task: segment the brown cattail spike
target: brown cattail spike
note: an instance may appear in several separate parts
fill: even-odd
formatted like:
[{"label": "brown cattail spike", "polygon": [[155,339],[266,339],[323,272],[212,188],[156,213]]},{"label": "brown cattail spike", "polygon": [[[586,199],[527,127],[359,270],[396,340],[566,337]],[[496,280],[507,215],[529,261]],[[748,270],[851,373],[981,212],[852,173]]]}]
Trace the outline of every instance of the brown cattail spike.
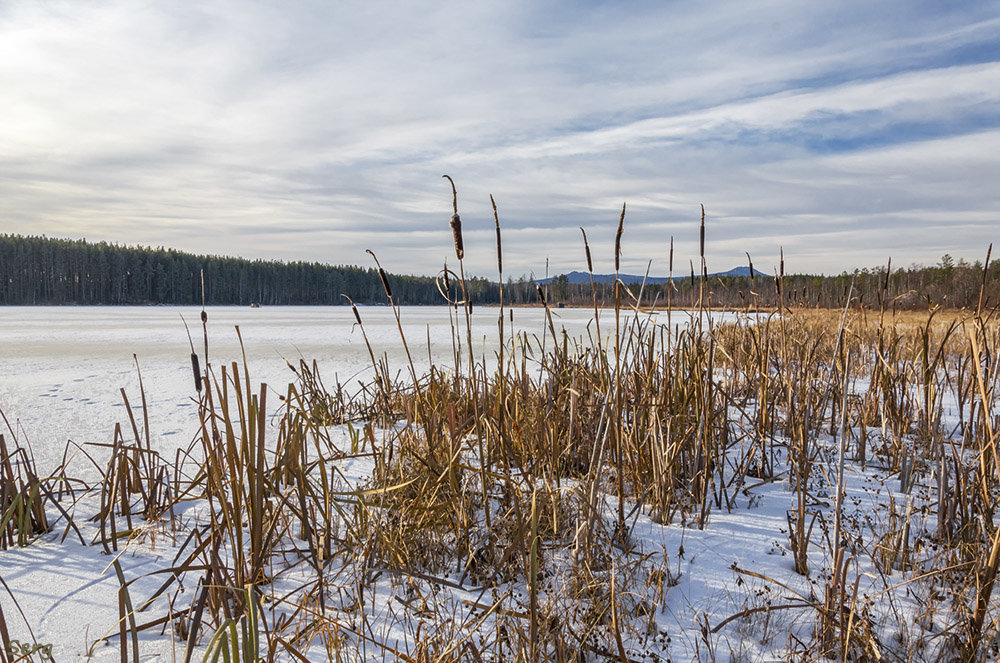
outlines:
[{"label": "brown cattail spike", "polygon": [[380,267],[378,268],[379,276],[381,281],[388,298],[392,300],[392,294],[390,286],[388,280],[386,272]]},{"label": "brown cattail spike", "polygon": [[618,274],[620,267],[621,241],[623,231],[623,225],[626,209],[625,203],[623,203],[622,211],[620,217],[617,230],[615,242],[615,270]]},{"label": "brown cattail spike", "polygon": [[199,360],[197,353],[193,352],[191,354],[191,361],[196,391],[200,393],[202,389],[202,379],[200,371]]},{"label": "brown cattail spike", "polygon": [[498,271],[502,278],[503,271],[502,266],[502,252],[501,233],[498,215],[497,205],[496,204],[493,196],[491,193],[490,198],[491,204],[493,208],[496,228],[496,237],[497,257]]},{"label": "brown cattail spike", "polygon": [[541,304],[545,307],[547,307],[547,304],[542,287],[536,283],[536,289],[538,298]]},{"label": "brown cattail spike", "polygon": [[583,239],[585,246],[585,251],[588,271],[593,274],[592,258],[588,240],[584,229],[580,227],[581,232],[583,235]]},{"label": "brown cattail spike", "polygon": [[392,301],[392,293],[389,284],[386,272],[383,269],[375,253],[370,249],[366,249],[366,252],[371,255],[376,264],[381,282],[388,298]]},{"label": "brown cattail spike", "polygon": [[453,192],[453,214],[450,221],[450,225],[452,230],[455,249],[457,258],[461,261],[464,257],[464,246],[461,221],[458,211],[457,204],[457,190],[451,177],[447,175],[441,176],[447,179],[451,184]]},{"label": "brown cattail spike", "polygon": [[703,203],[701,207],[700,240],[700,256],[704,261],[705,253],[705,209]]},{"label": "brown cattail spike", "polygon": [[462,226],[460,217],[457,213],[451,217],[450,224],[453,234],[453,239],[457,258],[461,261],[464,257],[464,246],[462,232]]}]

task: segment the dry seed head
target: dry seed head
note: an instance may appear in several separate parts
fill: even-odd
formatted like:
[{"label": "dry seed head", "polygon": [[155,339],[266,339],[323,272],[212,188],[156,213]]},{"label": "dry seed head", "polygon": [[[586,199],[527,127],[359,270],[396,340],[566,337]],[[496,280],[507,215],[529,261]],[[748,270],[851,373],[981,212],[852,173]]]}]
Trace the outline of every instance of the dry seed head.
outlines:
[{"label": "dry seed head", "polygon": [[490,200],[493,208],[496,228],[496,237],[497,257],[498,271],[502,277],[503,270],[502,267],[502,253],[501,234],[497,207],[493,195],[490,193]]},{"label": "dry seed head", "polygon": [[454,245],[457,258],[461,261],[464,257],[464,247],[462,233],[462,228],[460,216],[456,213],[451,217],[450,224],[453,234]]},{"label": "dry seed head", "polygon": [[387,275],[383,268],[379,267],[379,276],[381,280],[383,286],[388,298],[391,299],[392,295],[391,289],[387,277]]},{"label": "dry seed head", "polygon": [[592,258],[588,240],[584,229],[581,226],[580,229],[583,235],[583,239],[585,246],[585,251],[588,270],[589,272],[593,273]]},{"label": "dry seed head", "polygon": [[705,256],[705,211],[703,203],[701,207],[700,240],[700,256],[703,260]]},{"label": "dry seed head", "polygon": [[370,249],[366,249],[366,252],[371,255],[377,266],[380,279],[382,283],[387,296],[391,300],[392,298],[392,294],[387,277],[386,273],[383,269],[375,253]]},{"label": "dry seed head", "polygon": [[620,268],[621,240],[623,232],[623,225],[626,209],[626,204],[623,203],[622,211],[620,217],[617,230],[615,242],[615,270],[617,274]]},{"label": "dry seed head", "polygon": [[461,261],[464,257],[464,245],[463,241],[461,220],[458,213],[457,202],[457,190],[451,177],[447,175],[441,176],[449,180],[453,191],[453,214],[450,221],[450,225],[453,232],[453,239],[457,258]]},{"label": "dry seed head", "polygon": [[196,352],[191,352],[191,361],[196,391],[200,393],[202,389],[202,385],[199,362],[199,358]]},{"label": "dry seed head", "polygon": [[547,303],[541,285],[536,283],[536,289],[538,298],[540,302],[543,306],[547,307]]}]

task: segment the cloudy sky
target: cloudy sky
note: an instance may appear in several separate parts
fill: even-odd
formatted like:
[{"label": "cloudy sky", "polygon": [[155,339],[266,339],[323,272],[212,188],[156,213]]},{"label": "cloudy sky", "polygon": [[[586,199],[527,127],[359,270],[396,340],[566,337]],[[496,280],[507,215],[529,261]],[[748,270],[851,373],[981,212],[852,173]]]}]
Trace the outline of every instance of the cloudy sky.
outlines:
[{"label": "cloudy sky", "polygon": [[1000,237],[1000,2],[863,1],[655,2],[385,2],[365,1],[264,2],[244,0],[82,2],[0,0],[0,231],[172,247],[193,252],[367,265],[371,247],[390,271],[431,274],[450,257],[451,190],[442,173],[455,177],[466,234],[467,268],[478,275],[496,275],[491,192],[499,205],[506,274],[558,272],[585,268],[580,226],[591,236],[597,271],[612,271],[613,235],[622,203],[627,202],[623,271],[665,273],[670,236],[675,237],[678,266],[697,256],[699,205],[707,207],[708,268],[722,270],[744,263],[749,250],[757,267],[770,271],[783,246],[788,272],[831,272],[881,264],[934,263],[945,253],[975,261]]}]

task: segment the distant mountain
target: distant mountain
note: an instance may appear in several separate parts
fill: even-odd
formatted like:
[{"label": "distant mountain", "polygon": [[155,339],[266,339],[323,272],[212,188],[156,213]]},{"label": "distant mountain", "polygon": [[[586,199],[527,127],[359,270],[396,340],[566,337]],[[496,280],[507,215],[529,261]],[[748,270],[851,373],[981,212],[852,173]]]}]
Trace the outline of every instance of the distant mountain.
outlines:
[{"label": "distant mountain", "polygon": [[[644,280],[647,285],[667,283],[670,279],[666,277],[651,276],[645,279],[642,275],[620,274],[619,277],[626,285],[641,284]],[[749,277],[750,271],[749,266],[739,266],[724,272],[717,272],[708,274],[709,277]],[[572,271],[565,274],[569,284],[590,284],[590,276],[588,272]],[[593,274],[594,284],[612,284],[615,280],[615,274]],[[539,279],[535,282],[541,284],[546,284],[553,281],[562,274],[544,279]],[[754,268],[755,276],[764,277],[771,276]],[[674,275],[674,280],[680,280],[688,277],[681,274]]]}]

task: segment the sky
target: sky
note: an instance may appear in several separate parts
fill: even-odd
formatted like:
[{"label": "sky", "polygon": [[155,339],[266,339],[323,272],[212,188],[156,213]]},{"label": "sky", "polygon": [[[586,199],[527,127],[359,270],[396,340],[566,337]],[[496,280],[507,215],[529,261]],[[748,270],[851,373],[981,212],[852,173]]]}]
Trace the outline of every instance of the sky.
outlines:
[{"label": "sky", "polygon": [[370,248],[391,273],[432,274],[457,262],[451,243],[452,190],[442,174],[455,178],[465,237],[465,271],[496,279],[495,230],[490,195],[496,199],[503,236],[504,278],[586,269],[580,226],[588,232],[597,272],[612,272],[615,229],[625,203],[622,272],[666,275],[671,236],[675,243],[675,272],[698,262],[700,205],[706,209],[706,260],[710,272],[745,264],[748,251],[756,268],[771,272],[784,250],[786,273],[832,273],[880,265],[935,264],[944,253],[973,262],[1000,238],[1000,2],[863,1],[619,2],[582,1],[429,2],[201,0],[197,2],[0,0],[0,231],[172,248],[199,253],[371,266]]}]

